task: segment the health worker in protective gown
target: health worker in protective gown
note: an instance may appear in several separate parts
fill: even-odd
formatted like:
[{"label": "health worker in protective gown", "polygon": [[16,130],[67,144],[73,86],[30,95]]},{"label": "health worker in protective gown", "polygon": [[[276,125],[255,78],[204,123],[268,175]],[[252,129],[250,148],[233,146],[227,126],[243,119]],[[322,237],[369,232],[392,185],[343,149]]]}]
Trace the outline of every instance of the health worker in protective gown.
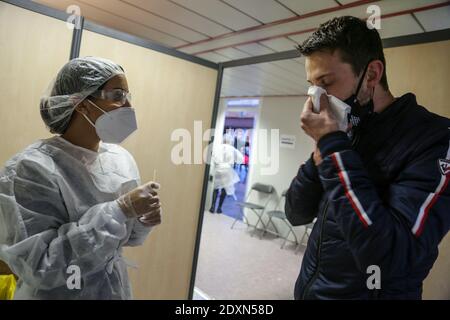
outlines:
[{"label": "health worker in protective gown", "polygon": [[0,172],[0,257],[19,278],[14,299],[132,299],[127,270],[127,263],[122,256],[122,247],[142,245],[152,228],[161,223],[161,205],[158,195],[160,186],[155,182],[141,183],[138,168],[132,156],[119,144],[137,129],[135,112],[130,103],[130,94],[123,68],[115,63],[102,58],[87,57],[70,60],[59,72],[40,103],[40,113],[45,124],[55,136],[35,142],[9,160]]}]

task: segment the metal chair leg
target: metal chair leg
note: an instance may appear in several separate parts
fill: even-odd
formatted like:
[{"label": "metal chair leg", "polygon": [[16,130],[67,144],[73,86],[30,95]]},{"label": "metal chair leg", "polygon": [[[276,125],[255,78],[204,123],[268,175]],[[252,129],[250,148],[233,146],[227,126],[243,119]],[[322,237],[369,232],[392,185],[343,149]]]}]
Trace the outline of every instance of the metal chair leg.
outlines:
[{"label": "metal chair leg", "polygon": [[307,230],[305,227],[305,230],[300,242],[300,245],[303,245],[303,241],[306,235]]},{"label": "metal chair leg", "polygon": [[283,249],[284,247],[284,246],[288,240],[289,235],[292,231],[293,230],[289,230],[285,237],[282,239],[284,239],[283,244],[282,244],[280,249]]},{"label": "metal chair leg", "polygon": [[[248,229],[249,226],[248,222],[243,212],[243,208],[241,208],[242,212],[241,213],[242,219],[247,226]],[[235,218],[230,228],[231,229],[233,229],[234,226],[239,219],[237,218]]]},{"label": "metal chair leg", "polygon": [[[256,222],[254,229],[255,227],[255,232],[256,230],[257,232],[259,223],[260,221],[263,226],[263,230],[265,230],[267,228],[263,221],[262,220],[262,216],[263,218],[264,211],[262,211],[260,215],[255,212],[257,211],[254,211],[255,213],[258,217],[257,224]],[[260,234],[259,238],[262,239],[262,235]]]},{"label": "metal chair leg", "polygon": [[271,222],[273,227],[274,227],[275,232],[278,238],[279,236],[280,238],[280,234],[278,229],[272,219],[268,222]]},{"label": "metal chair leg", "polygon": [[[253,211],[253,212],[257,217],[257,221],[255,225],[253,226],[254,230],[255,233],[257,231],[257,227],[259,223],[260,219],[260,217],[255,209],[249,209]],[[253,234],[251,234],[251,237],[253,237]]]},{"label": "metal chair leg", "polygon": [[283,220],[288,227],[290,231],[290,233],[291,231],[293,235],[295,240],[295,244],[298,245],[298,239],[294,231],[289,223],[286,219],[283,219]]},{"label": "metal chair leg", "polygon": [[308,231],[308,227],[306,225],[305,227],[305,231],[300,242],[300,245],[303,245],[303,240],[306,239],[304,238],[308,236],[309,237]]},{"label": "metal chair leg", "polygon": [[230,229],[233,229],[234,226],[238,220],[239,219],[235,218],[232,224]]},{"label": "metal chair leg", "polygon": [[266,232],[267,234],[267,227],[270,225],[268,224],[272,222],[273,225],[272,218],[270,215],[269,220],[267,224],[265,230],[264,228],[263,236],[264,236]]}]

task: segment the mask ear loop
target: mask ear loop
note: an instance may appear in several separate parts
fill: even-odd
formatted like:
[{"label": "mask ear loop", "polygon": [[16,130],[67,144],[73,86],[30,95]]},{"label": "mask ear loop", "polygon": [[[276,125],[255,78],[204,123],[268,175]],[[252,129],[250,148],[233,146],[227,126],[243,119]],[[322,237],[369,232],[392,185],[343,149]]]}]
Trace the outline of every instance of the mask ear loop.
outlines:
[{"label": "mask ear loop", "polygon": [[102,109],[99,107],[89,99],[86,99],[89,103],[101,111],[102,113],[107,114],[107,112],[106,112]]},{"label": "mask ear loop", "polygon": [[[92,125],[95,129],[95,124],[83,113],[77,110],[77,112],[78,112]],[[99,107],[89,99],[86,99],[86,101],[87,101],[92,105],[97,108],[105,114],[107,114],[106,112]]]},{"label": "mask ear loop", "polygon": [[357,99],[359,92],[360,89],[364,80],[368,67],[368,65],[369,65],[371,61],[369,61],[366,65],[363,72],[361,79],[359,81],[355,95],[355,98],[353,102],[356,103],[357,101]]},{"label": "mask ear loop", "polygon": [[371,106],[369,112],[370,114],[374,113],[374,110],[373,99],[375,91],[375,86],[372,91],[372,94],[371,99],[372,103],[369,105]]}]

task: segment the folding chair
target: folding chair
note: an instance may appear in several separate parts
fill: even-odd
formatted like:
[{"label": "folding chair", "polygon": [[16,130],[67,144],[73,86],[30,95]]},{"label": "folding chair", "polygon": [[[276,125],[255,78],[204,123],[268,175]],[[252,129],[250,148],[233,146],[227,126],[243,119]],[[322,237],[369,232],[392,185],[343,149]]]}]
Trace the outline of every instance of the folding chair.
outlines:
[{"label": "folding chair", "polygon": [[[284,241],[280,248],[283,249],[285,244],[288,240],[290,233],[292,233],[294,237],[296,246],[298,246],[298,240],[296,235],[292,227],[292,226],[288,220],[284,211],[278,209],[282,201],[286,196],[287,190],[284,190],[282,193],[274,210],[265,213],[269,216],[269,220],[267,224],[263,234],[267,232],[274,234],[283,238],[285,240]],[[280,220],[284,222],[284,223],[288,228],[289,229],[287,233],[284,237],[280,234],[273,221],[273,217]],[[270,223],[271,223],[274,228],[276,232],[274,233],[267,229]]]},{"label": "folding chair", "polygon": [[307,246],[304,243],[305,238],[308,239],[311,233],[314,226],[315,222],[317,219],[314,219],[311,223],[304,225],[305,229],[304,233],[300,241],[300,242],[297,247],[297,251],[299,250],[302,245],[303,245]]},{"label": "folding chair", "polygon": [[[300,243],[302,246],[305,238],[309,238],[310,235],[314,225],[314,222],[310,223],[304,226],[305,227],[305,231],[300,242]],[[308,232],[309,230],[309,234]]]},{"label": "folding chair", "polygon": [[[238,202],[237,204],[242,210],[242,217],[248,228],[250,225],[247,219],[243,213],[243,209],[248,209],[252,211],[257,217],[257,222],[254,227],[256,231],[260,221],[264,229],[267,229],[263,221],[262,222],[262,217],[267,206],[271,198],[271,195],[275,192],[275,188],[273,186],[259,183],[252,184],[252,186],[244,202]],[[266,195],[267,198],[265,203],[262,205],[253,202],[249,202],[250,197],[253,191],[259,193]],[[239,219],[236,217],[231,227],[232,230],[234,226]]]}]

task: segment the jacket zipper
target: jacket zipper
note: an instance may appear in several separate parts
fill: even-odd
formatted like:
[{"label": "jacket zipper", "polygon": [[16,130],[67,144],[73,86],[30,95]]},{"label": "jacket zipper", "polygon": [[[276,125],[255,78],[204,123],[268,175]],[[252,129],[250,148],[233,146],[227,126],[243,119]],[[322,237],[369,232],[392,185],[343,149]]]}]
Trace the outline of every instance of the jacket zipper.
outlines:
[{"label": "jacket zipper", "polygon": [[327,200],[326,204],[324,208],[320,225],[320,230],[318,247],[317,254],[317,266],[313,275],[307,283],[301,299],[305,300],[307,293],[312,285],[313,283],[316,279],[318,275],[320,265],[321,247],[322,243],[323,225],[325,221],[327,214],[329,201]]},{"label": "jacket zipper", "polygon": [[[305,300],[307,294],[314,281],[315,281],[318,275],[320,266],[321,251],[323,228],[324,223],[327,216],[328,210],[329,201],[328,199],[322,212],[322,217],[320,225],[320,230],[318,248],[316,258],[317,256],[317,266],[315,270],[313,275],[307,283],[305,287],[305,289],[302,296],[302,299]],[[357,132],[352,142],[352,148],[355,149],[360,139],[360,137],[359,132]]]}]

